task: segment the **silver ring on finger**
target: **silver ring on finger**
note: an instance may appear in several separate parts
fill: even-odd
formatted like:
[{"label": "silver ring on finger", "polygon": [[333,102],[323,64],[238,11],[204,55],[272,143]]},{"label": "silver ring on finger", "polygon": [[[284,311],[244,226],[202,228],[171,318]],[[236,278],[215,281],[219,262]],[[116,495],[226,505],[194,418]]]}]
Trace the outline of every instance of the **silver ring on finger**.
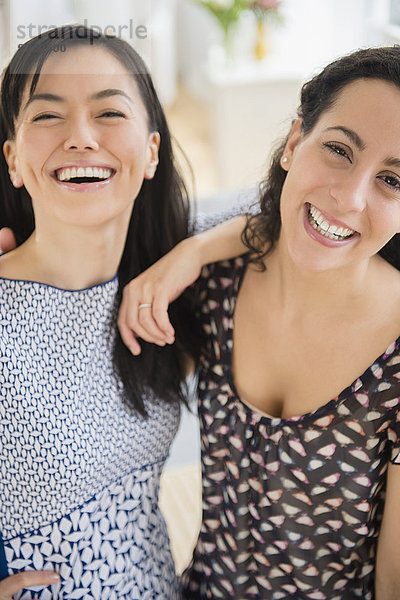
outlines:
[{"label": "silver ring on finger", "polygon": [[143,309],[144,308],[151,308],[152,306],[152,304],[150,303],[141,303],[143,304],[139,304],[138,309],[139,310]]}]

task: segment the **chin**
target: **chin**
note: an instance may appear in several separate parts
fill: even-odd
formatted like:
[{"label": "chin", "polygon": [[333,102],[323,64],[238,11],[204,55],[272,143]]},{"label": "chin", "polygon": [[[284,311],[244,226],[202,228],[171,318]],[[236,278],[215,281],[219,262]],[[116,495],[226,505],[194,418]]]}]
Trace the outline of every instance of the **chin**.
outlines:
[{"label": "chin", "polygon": [[333,260],[335,256],[323,256],[319,253],[315,251],[310,251],[310,249],[298,248],[297,249],[289,248],[288,253],[293,264],[298,270],[318,273],[327,272],[344,266],[342,261]]}]

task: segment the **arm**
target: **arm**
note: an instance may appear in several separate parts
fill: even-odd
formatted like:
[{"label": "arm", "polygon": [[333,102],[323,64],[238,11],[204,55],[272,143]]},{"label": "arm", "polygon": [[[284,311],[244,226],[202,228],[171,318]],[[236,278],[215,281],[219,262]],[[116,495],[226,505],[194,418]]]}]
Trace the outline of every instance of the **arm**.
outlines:
[{"label": "arm", "polygon": [[[124,288],[123,297],[118,318],[118,325],[123,341],[135,356],[140,354],[141,349],[136,337],[140,337],[146,341],[163,346],[174,341],[174,331],[168,316],[168,305],[199,277],[202,266],[209,263],[234,257],[243,253],[247,249],[241,241],[241,235],[247,218],[243,215],[224,222],[227,218],[249,209],[249,202],[239,204],[232,210],[201,216],[197,221],[195,230],[201,232],[177,245],[174,249],[139,276],[133,280]],[[0,253],[11,250],[16,246],[13,231],[3,227],[0,231]],[[201,231],[219,221],[223,223],[207,231]],[[152,304],[152,307],[139,310],[139,304]]]},{"label": "arm", "polygon": [[378,543],[376,563],[375,584],[375,596],[376,600],[400,600],[400,524],[399,509],[400,487],[400,464],[396,464],[390,463],[387,475],[387,486],[384,513]]},{"label": "arm", "polygon": [[[245,252],[246,248],[241,240],[241,235],[247,218],[243,215],[182,241],[172,250],[143,273],[128,284],[124,289],[122,302],[118,319],[118,326],[123,340],[134,355],[140,354],[140,346],[135,336],[140,337],[146,341],[155,343],[161,346],[174,341],[174,331],[168,317],[168,305],[199,277],[202,266],[209,263],[234,257]],[[152,304],[151,308],[138,309],[140,304]]]}]

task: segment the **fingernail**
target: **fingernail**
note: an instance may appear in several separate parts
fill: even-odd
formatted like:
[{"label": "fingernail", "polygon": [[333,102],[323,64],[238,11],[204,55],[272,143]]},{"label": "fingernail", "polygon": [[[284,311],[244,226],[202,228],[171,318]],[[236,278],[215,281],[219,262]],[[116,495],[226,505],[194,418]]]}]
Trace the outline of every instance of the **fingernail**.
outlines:
[{"label": "fingernail", "polygon": [[140,354],[140,350],[135,349],[137,348],[130,347],[129,349],[131,353],[135,356],[139,355]]},{"label": "fingernail", "polygon": [[50,573],[49,576],[49,580],[52,581],[56,582],[60,580],[60,576],[56,573]]}]

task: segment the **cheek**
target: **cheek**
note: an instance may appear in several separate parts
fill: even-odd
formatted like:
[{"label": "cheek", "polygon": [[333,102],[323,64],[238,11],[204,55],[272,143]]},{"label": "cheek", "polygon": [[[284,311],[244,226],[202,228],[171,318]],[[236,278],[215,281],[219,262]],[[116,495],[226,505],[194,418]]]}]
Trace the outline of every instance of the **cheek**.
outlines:
[{"label": "cheek", "polygon": [[20,164],[26,167],[36,167],[40,168],[40,164],[48,158],[56,142],[53,136],[49,136],[42,132],[36,133],[28,132],[30,133],[25,133],[18,138],[17,142],[20,150],[19,154]]},{"label": "cheek", "polygon": [[294,168],[289,171],[282,189],[280,207],[282,216],[294,216],[294,211],[297,211],[303,207],[305,202],[308,200],[310,192],[314,187],[309,177],[304,177]]},{"label": "cheek", "polygon": [[[313,157],[304,161],[299,159],[297,156],[289,168],[285,181],[283,189],[287,191],[292,196],[296,195],[298,197],[323,188],[328,189],[332,183],[332,172],[328,169],[319,160],[319,164]],[[310,169],[310,164],[319,165]]]},{"label": "cheek", "polygon": [[394,232],[396,233],[400,232],[400,200],[399,203],[396,207],[396,210],[392,210],[388,211],[382,215],[383,220],[384,218],[385,229],[390,232]]},{"label": "cheek", "polygon": [[390,239],[394,235],[400,231],[400,200],[393,199],[388,201],[378,203],[378,202],[371,206],[369,211],[370,225],[372,231],[376,231],[377,235],[379,233],[382,238]]}]

